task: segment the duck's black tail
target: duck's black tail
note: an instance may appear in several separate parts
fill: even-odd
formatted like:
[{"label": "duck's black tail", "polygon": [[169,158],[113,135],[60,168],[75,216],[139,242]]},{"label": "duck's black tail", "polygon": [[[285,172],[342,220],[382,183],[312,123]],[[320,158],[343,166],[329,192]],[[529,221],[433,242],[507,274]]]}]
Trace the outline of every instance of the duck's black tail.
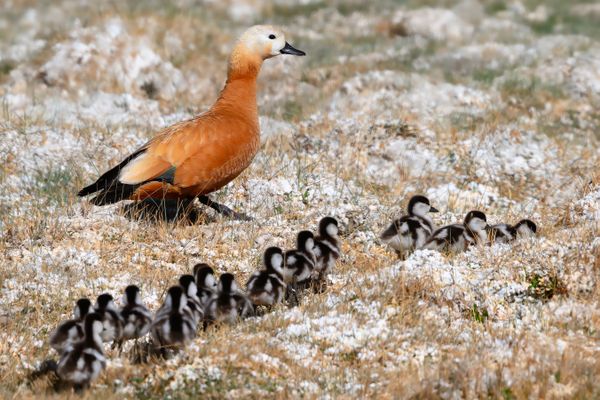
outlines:
[{"label": "duck's black tail", "polygon": [[127,198],[134,192],[137,186],[135,185],[126,185],[119,182],[118,177],[121,170],[132,160],[147,150],[143,148],[128,156],[119,164],[103,174],[93,183],[85,187],[78,192],[78,196],[81,197],[98,192],[100,192],[90,201],[94,204],[101,205],[111,204]]}]

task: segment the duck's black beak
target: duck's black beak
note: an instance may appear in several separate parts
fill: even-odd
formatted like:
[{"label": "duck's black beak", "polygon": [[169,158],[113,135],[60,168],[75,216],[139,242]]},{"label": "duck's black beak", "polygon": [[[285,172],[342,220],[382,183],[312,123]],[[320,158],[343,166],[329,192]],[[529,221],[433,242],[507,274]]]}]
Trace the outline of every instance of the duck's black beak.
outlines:
[{"label": "duck's black beak", "polygon": [[439,210],[432,206],[430,206],[430,208],[429,212],[435,213],[439,212]]},{"label": "duck's black beak", "polygon": [[299,56],[304,56],[307,54],[306,53],[300,50],[295,48],[288,43],[286,41],[285,45],[280,51],[281,54],[285,54]]}]

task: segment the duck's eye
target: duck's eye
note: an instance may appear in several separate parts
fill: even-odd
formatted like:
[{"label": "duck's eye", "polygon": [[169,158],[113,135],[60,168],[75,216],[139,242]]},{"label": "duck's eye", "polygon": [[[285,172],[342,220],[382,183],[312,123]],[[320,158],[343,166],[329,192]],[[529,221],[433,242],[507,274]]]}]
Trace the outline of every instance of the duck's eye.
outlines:
[{"label": "duck's eye", "polygon": [[273,40],[277,37],[273,34],[270,34],[269,37],[269,39]]}]

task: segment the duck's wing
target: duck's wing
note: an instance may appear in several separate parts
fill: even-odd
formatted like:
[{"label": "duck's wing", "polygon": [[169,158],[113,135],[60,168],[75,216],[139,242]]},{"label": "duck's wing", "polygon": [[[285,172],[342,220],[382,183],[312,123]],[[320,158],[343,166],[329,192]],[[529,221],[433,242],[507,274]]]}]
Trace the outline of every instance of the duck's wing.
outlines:
[{"label": "duck's wing", "polygon": [[93,183],[79,191],[78,196],[82,197],[94,193],[101,192],[91,201],[95,204],[101,205],[114,203],[130,197],[141,184],[151,181],[172,182],[176,167],[173,160],[177,160],[178,153],[174,153],[171,157],[167,157],[155,150],[173,141],[179,143],[182,137],[194,133],[195,119],[191,119],[173,125],[161,131],[158,135],[128,156],[120,163],[103,174]]}]

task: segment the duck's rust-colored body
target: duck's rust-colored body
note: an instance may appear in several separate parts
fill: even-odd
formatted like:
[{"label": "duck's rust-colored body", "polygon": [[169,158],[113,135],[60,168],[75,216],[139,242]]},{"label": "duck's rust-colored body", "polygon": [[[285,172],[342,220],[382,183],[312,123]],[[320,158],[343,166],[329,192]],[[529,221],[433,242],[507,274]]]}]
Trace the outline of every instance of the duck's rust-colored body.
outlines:
[{"label": "duck's rust-colored body", "polygon": [[192,199],[215,191],[232,181],[250,165],[260,146],[260,134],[256,96],[256,82],[263,60],[279,54],[304,55],[301,51],[292,48],[283,38],[283,34],[274,27],[258,26],[250,29],[240,38],[229,59],[227,82],[215,104],[206,112],[192,119],[175,124],[165,129],[118,165],[104,174],[96,182],[79,191],[80,197],[98,192],[91,201],[97,205],[111,204],[123,200],[143,200],[148,198],[167,199]]}]

